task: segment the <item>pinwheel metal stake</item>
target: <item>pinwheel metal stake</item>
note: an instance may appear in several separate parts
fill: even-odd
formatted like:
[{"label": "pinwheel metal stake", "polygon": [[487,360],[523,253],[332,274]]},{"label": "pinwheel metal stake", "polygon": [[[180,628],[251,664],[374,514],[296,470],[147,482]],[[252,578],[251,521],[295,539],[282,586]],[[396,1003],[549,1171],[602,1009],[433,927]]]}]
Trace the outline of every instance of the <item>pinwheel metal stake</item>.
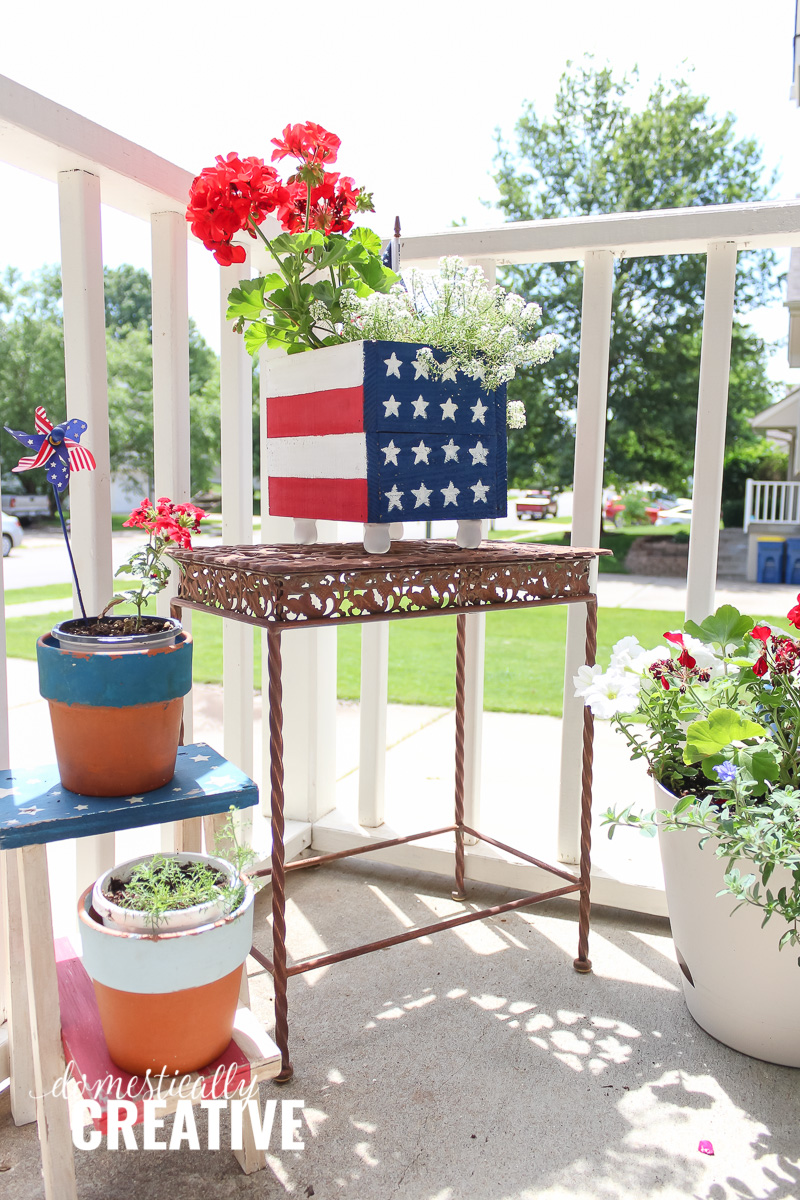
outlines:
[{"label": "pinwheel metal stake", "polygon": [[96,469],[96,461],[89,450],[79,444],[81,437],[88,427],[81,419],[72,419],[54,426],[49,420],[43,406],[35,409],[35,433],[30,434],[5,428],[21,444],[32,449],[34,453],[20,459],[16,467],[12,468],[14,473],[46,466],[46,477],[52,486],[83,618],[87,617],[59,495],[68,487],[71,470]]}]

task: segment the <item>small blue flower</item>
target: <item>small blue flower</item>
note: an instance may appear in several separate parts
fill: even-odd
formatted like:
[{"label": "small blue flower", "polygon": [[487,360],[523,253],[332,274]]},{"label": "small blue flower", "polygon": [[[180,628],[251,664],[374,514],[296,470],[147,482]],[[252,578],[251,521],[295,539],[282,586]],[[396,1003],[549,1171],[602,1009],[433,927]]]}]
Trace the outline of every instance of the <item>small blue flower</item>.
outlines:
[{"label": "small blue flower", "polygon": [[737,773],[737,767],[730,761],[726,761],[713,767],[713,771],[717,774],[718,779],[721,784],[730,784],[735,780]]}]

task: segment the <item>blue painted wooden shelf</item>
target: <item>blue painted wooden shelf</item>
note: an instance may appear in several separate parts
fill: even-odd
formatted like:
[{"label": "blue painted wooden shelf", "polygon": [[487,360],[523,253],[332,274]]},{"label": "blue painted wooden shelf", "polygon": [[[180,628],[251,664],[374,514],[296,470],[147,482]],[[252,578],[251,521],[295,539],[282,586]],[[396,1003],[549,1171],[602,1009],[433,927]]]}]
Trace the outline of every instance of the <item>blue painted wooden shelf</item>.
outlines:
[{"label": "blue painted wooden shelf", "polygon": [[67,790],[61,784],[56,765],[0,771],[0,849],[8,849],[215,814],[230,806],[240,809],[257,805],[259,788],[252,780],[206,744],[198,743],[179,747],[175,776],[166,786],[151,792],[122,797],[87,797]]}]

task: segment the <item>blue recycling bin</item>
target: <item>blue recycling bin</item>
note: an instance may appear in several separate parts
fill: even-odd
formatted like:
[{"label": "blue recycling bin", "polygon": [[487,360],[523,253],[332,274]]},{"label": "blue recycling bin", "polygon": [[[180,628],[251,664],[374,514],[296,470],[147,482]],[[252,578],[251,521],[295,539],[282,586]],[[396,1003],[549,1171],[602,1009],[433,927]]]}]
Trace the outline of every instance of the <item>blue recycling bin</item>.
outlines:
[{"label": "blue recycling bin", "polygon": [[786,538],[786,554],[784,568],[784,582],[796,586],[800,586],[800,538]]},{"label": "blue recycling bin", "polygon": [[784,563],[786,544],[786,539],[779,537],[770,537],[763,539],[759,539],[757,545],[758,558],[757,563],[757,582],[767,584],[784,582]]}]

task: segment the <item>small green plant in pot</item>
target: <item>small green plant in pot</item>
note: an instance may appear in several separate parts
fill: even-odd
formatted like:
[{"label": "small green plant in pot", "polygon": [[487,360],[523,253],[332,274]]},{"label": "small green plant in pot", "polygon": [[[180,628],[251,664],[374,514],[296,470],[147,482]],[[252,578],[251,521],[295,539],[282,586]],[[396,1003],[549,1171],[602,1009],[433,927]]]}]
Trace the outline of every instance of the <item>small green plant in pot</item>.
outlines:
[{"label": "small green plant in pot", "polygon": [[[725,605],[700,624],[688,620],[682,631],[666,631],[664,647],[646,650],[631,636],[616,643],[608,669],[583,667],[575,678],[576,692],[598,718],[609,719],[626,740],[633,758],[645,761],[656,786],[655,811],[609,810],[604,819],[611,833],[628,825],[652,834],[658,830],[669,913],[687,1006],[700,1025],[723,1043],[765,1060],[800,1068],[800,961],[796,953],[800,934],[800,640]],[[789,622],[800,629],[800,602],[788,613]]]},{"label": "small green plant in pot", "polygon": [[117,866],[83,894],[78,905],[84,966],[92,979],[109,1054],[117,1065],[135,1075],[191,1072],[214,1061],[229,1045],[239,996],[243,966],[252,944],[254,887],[241,869],[253,853],[237,844],[231,815],[218,843],[229,858],[196,854],[154,855]]},{"label": "small green plant in pot", "polygon": [[217,854],[213,856],[192,852],[146,855],[111,868],[95,882],[92,892],[92,908],[107,927],[156,934],[195,928],[221,919],[237,908],[245,897],[241,876],[253,859],[253,851],[238,842],[232,812],[217,839]]}]

